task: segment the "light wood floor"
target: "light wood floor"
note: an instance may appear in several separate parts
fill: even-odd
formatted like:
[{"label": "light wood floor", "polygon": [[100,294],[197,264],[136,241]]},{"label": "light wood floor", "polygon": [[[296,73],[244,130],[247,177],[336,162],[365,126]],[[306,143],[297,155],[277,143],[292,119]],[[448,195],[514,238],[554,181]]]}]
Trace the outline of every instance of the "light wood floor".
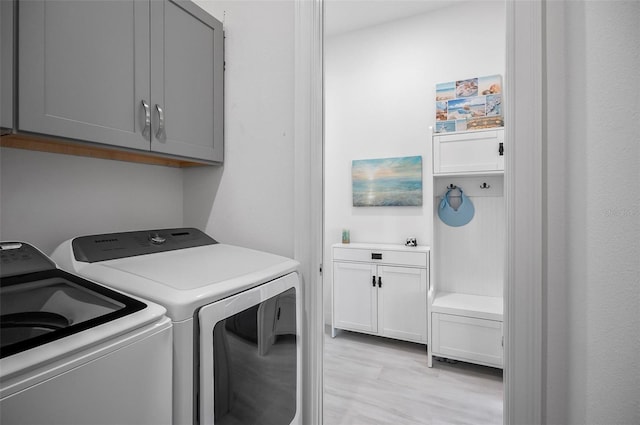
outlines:
[{"label": "light wood floor", "polygon": [[324,425],[362,425],[385,424],[401,425],[430,424],[502,424],[503,394],[502,370],[460,362],[453,364],[434,360],[433,368],[427,368],[426,347],[422,345],[344,331],[340,331],[335,338],[331,338],[329,332],[325,332],[324,371]]}]

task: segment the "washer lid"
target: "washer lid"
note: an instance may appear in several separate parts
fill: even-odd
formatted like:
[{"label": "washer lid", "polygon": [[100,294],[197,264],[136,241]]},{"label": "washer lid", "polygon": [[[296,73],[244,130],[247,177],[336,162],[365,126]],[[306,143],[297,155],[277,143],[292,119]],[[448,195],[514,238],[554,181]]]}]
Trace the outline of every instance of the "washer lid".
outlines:
[{"label": "washer lid", "polygon": [[222,244],[208,246],[127,258],[102,262],[103,266],[134,275],[140,276],[176,290],[190,290],[204,287],[255,273],[259,273],[292,260],[287,258],[272,254],[235,246]]},{"label": "washer lid", "polygon": [[246,248],[218,243],[214,245],[209,245],[92,263],[73,262],[74,272],[112,287],[161,304],[167,309],[167,314],[175,321],[192,318],[197,309],[206,304],[211,303],[298,270],[299,263],[289,258]]},{"label": "washer lid", "polygon": [[1,359],[69,336],[124,317],[145,309],[148,305],[138,300],[57,269],[43,271],[0,279],[0,331]]},{"label": "washer lid", "polygon": [[59,269],[48,257],[36,248],[24,242],[0,242],[2,249],[2,273],[0,277],[0,340],[1,380],[28,368],[62,357],[71,352],[97,345],[163,320],[166,310],[161,306],[139,300]]}]

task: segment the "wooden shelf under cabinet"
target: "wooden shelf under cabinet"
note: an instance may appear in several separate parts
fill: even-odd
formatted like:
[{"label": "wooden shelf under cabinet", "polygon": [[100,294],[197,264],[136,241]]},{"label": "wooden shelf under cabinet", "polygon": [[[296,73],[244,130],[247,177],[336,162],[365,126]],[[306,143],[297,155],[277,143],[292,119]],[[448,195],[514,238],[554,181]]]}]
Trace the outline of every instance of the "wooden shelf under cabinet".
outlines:
[{"label": "wooden shelf under cabinet", "polygon": [[3,147],[45,152],[61,154],[131,162],[182,168],[187,167],[210,165],[212,162],[176,158],[170,157],[160,154],[124,150],[123,148],[114,148],[99,146],[84,142],[77,142],[58,139],[52,137],[38,136],[22,134],[8,134],[0,137],[0,146]]}]

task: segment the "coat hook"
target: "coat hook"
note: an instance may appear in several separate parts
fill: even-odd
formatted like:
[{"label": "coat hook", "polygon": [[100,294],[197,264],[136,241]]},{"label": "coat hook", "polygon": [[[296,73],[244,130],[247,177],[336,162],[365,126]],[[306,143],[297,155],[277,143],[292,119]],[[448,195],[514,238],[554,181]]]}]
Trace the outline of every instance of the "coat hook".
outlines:
[{"label": "coat hook", "polygon": [[485,181],[481,186],[480,184],[480,188],[483,189],[487,189],[491,187],[492,186],[488,185]]},{"label": "coat hook", "polygon": [[449,184],[451,185],[447,186],[447,189],[451,190],[456,189],[457,189],[457,186],[453,184]]}]

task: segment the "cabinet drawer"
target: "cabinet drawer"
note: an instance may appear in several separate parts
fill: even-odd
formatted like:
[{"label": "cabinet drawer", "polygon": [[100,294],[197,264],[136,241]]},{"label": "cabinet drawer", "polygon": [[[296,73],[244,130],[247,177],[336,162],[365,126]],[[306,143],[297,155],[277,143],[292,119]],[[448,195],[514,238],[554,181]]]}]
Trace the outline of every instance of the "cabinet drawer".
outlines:
[{"label": "cabinet drawer", "polygon": [[359,249],[335,247],[333,250],[333,260],[365,262],[378,264],[401,265],[427,268],[427,252],[400,251],[371,249]]},{"label": "cabinet drawer", "polygon": [[503,322],[439,313],[432,313],[431,327],[432,331],[432,354],[439,356],[448,357],[464,361],[502,368],[503,364],[502,328]]}]

